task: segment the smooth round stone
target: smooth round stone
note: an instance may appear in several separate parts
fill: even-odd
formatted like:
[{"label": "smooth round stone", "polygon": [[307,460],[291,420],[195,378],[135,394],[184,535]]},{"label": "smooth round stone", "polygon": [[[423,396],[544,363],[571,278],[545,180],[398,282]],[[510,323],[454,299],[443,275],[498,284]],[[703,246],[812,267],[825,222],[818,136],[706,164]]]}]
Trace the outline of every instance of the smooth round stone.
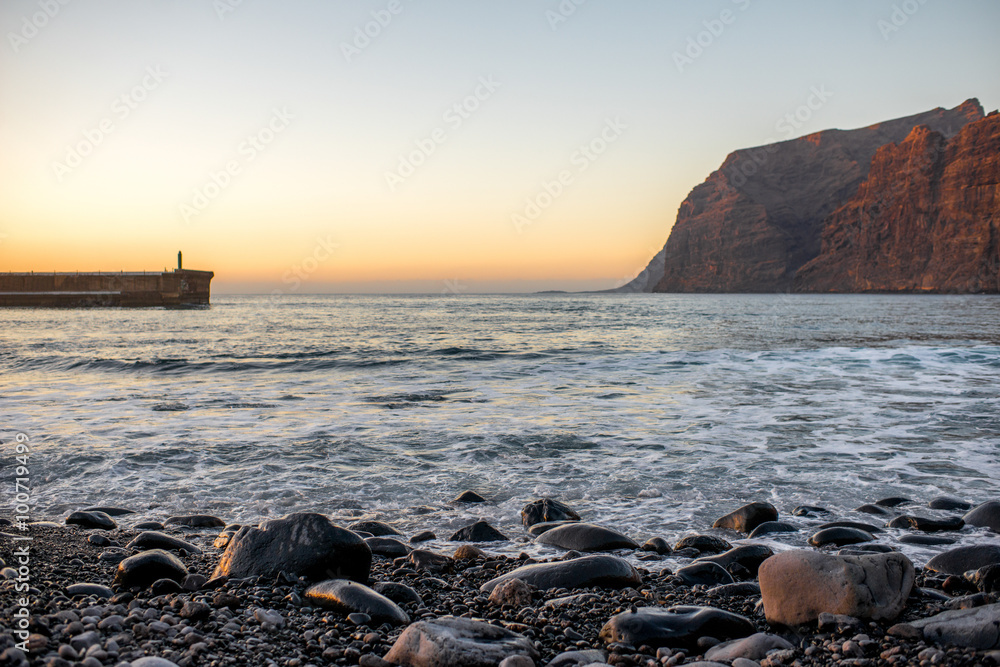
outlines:
[{"label": "smooth round stone", "polygon": [[470,490],[466,490],[454,498],[452,502],[457,503],[482,503],[487,502],[486,498],[475,492]]},{"label": "smooth round stone", "polygon": [[103,547],[108,546],[112,544],[112,540],[106,536],[101,534],[92,534],[87,538],[88,543],[92,544],[99,547]]},{"label": "smooth round stone", "polygon": [[536,523],[527,528],[528,533],[536,537],[554,528],[564,525],[579,522],[576,520],[570,521],[557,521]]},{"label": "smooth round stone", "polygon": [[764,633],[756,633],[750,636],[722,643],[709,649],[705,654],[706,660],[715,661],[723,661],[730,663],[740,658],[757,661],[764,659],[771,650],[786,650],[795,648],[792,644],[780,636]]},{"label": "smooth round stone", "polygon": [[166,659],[158,657],[146,656],[131,661],[132,667],[178,667],[176,663]]},{"label": "smooth round stone", "polygon": [[133,510],[115,507],[88,507],[90,508],[85,508],[81,511],[88,512],[101,512],[112,517],[122,516],[137,513]]},{"label": "smooth round stone", "polygon": [[984,527],[988,528],[994,532],[1000,532],[1000,501],[989,501],[976,507],[967,513],[963,518],[966,524],[977,527]]},{"label": "smooth round stone", "polygon": [[1000,604],[992,604],[975,608],[949,610],[936,615],[911,622],[910,625],[920,631],[925,641],[948,645],[955,645],[982,650],[1000,649]]},{"label": "smooth round stone", "polygon": [[1000,564],[1000,546],[990,544],[958,547],[935,556],[928,561],[924,568],[941,573],[960,576],[969,570],[976,570],[987,565]]},{"label": "smooth round stone", "polygon": [[485,559],[487,556],[484,551],[470,544],[461,544],[456,550],[452,556],[453,560],[472,560]]},{"label": "smooth round stone", "polygon": [[165,521],[163,525],[179,525],[194,528],[212,528],[216,527],[223,528],[226,524],[223,520],[217,517],[209,515],[194,514],[192,515],[184,515],[172,516]]},{"label": "smooth round stone", "polygon": [[162,523],[155,521],[144,521],[146,522],[141,522],[132,527],[133,529],[142,531],[143,530],[161,530],[165,527]]},{"label": "smooth round stone", "polygon": [[928,504],[929,509],[950,510],[968,510],[972,508],[972,504],[966,501],[950,496],[939,496],[932,499]]},{"label": "smooth round stone", "polygon": [[844,520],[839,520],[837,521],[827,522],[815,527],[816,532],[817,531],[825,529],[838,527],[853,528],[871,533],[882,532],[882,528],[873,524]]},{"label": "smooth round stone", "polygon": [[182,585],[174,579],[165,577],[154,581],[149,587],[151,593],[155,596],[160,595],[164,595],[181,592],[183,589]]},{"label": "smooth round stone", "polygon": [[493,667],[510,656],[522,655],[534,660],[538,659],[539,653],[530,640],[507,629],[481,621],[447,616],[413,623],[405,629],[384,657],[388,663],[413,667]]},{"label": "smooth round stone", "polygon": [[185,541],[157,531],[146,531],[141,533],[125,546],[129,549],[135,548],[144,549],[161,549],[171,551],[175,551],[184,550],[194,554],[201,554],[202,550],[198,547]]},{"label": "smooth round stone", "polygon": [[712,528],[728,529],[743,533],[750,533],[759,525],[766,522],[778,520],[778,513],[776,508],[768,502],[754,502],[745,505],[716,520],[713,524]]},{"label": "smooth round stone", "polygon": [[865,542],[869,542],[875,540],[874,536],[866,531],[854,528],[838,526],[824,529],[818,531],[809,537],[808,544],[815,546],[822,546],[830,544],[840,546]]},{"label": "smooth round stone", "polygon": [[889,545],[878,543],[864,543],[852,545],[846,549],[841,549],[838,553],[840,556],[845,554],[841,552],[849,551],[859,554],[880,553],[890,553],[896,551]]},{"label": "smooth round stone", "polygon": [[119,563],[127,557],[127,553],[122,549],[118,548],[114,548],[105,551],[99,554],[98,559],[103,562]]},{"label": "smooth round stone", "polygon": [[407,556],[407,560],[417,571],[424,570],[429,572],[438,573],[451,572],[454,566],[454,562],[450,557],[427,550],[415,549]]},{"label": "smooth round stone", "polygon": [[853,510],[862,513],[883,516],[888,516],[892,514],[890,510],[881,506],[873,504],[864,504]]},{"label": "smooth round stone", "polygon": [[93,512],[77,511],[70,514],[64,522],[68,525],[79,525],[85,529],[97,529],[112,530],[118,526],[113,519],[108,515],[102,512],[97,511]]},{"label": "smooth round stone", "polygon": [[1000,563],[993,565],[988,565],[978,569],[966,577],[969,581],[975,585],[980,592],[985,593],[993,593],[1000,592]]},{"label": "smooth round stone", "polygon": [[557,500],[550,498],[542,498],[527,504],[521,510],[522,523],[526,529],[535,524],[540,523],[563,521],[578,521],[582,518],[569,506]]},{"label": "smooth round stone", "polygon": [[636,549],[640,546],[635,541],[616,531],[589,523],[575,522],[569,522],[563,525],[552,528],[536,538],[535,543],[571,550],[586,552],[609,551],[619,549]]},{"label": "smooth round stone", "polygon": [[683,538],[674,545],[674,551],[690,548],[695,549],[701,553],[715,554],[724,552],[732,549],[732,545],[727,541],[719,537],[708,535],[691,535]]},{"label": "smooth round stone", "polygon": [[899,542],[906,544],[931,546],[936,545],[945,545],[954,544],[956,540],[952,538],[928,535],[920,534],[907,534],[899,537]]},{"label": "smooth round stone", "polygon": [[360,612],[353,612],[347,615],[347,620],[357,626],[361,626],[368,625],[372,621],[371,617],[364,613]]},{"label": "smooth round stone", "polygon": [[686,586],[705,585],[710,586],[735,583],[733,576],[724,568],[717,563],[697,561],[679,569],[674,573]]},{"label": "smooth round stone", "polygon": [[663,537],[654,537],[646,541],[641,548],[644,551],[651,551],[661,555],[666,555],[671,554],[672,550],[668,542]]},{"label": "smooth round stone", "polygon": [[876,501],[875,504],[884,507],[894,507],[913,502],[911,499],[903,497],[888,497]]},{"label": "smooth round stone", "polygon": [[177,557],[166,551],[154,549],[126,558],[119,563],[112,585],[117,588],[126,589],[134,587],[146,587],[160,579],[166,578],[181,582],[188,573],[187,569]]},{"label": "smooth round stone", "polygon": [[953,531],[960,530],[965,524],[962,518],[956,517],[945,519],[934,519],[923,517],[906,515],[897,517],[888,523],[886,527],[895,528],[910,528],[924,532],[934,532]]},{"label": "smooth round stone", "polygon": [[346,614],[357,613],[367,614],[372,621],[396,624],[406,624],[410,622],[409,616],[391,600],[366,586],[352,581],[341,579],[334,579],[321,582],[312,586],[306,590],[305,597],[315,605],[341,612]]},{"label": "smooth round stone", "polygon": [[391,558],[401,557],[405,557],[412,549],[398,539],[387,537],[371,537],[363,539],[371,550],[373,555],[378,555]]},{"label": "smooth round stone", "polygon": [[709,636],[719,639],[730,639],[746,637],[755,633],[756,629],[752,622],[743,616],[710,607],[692,606],[675,606],[667,609],[645,607],[615,615],[605,623],[600,632],[600,638],[609,644],[618,643],[633,646],[647,645],[651,647],[694,648],[699,638]]},{"label": "smooth round stone", "polygon": [[806,505],[802,505],[792,509],[792,515],[797,516],[803,516],[807,517],[814,516],[818,514],[828,514],[830,511],[823,507]]},{"label": "smooth round stone", "polygon": [[507,541],[508,538],[484,520],[480,520],[468,526],[463,527],[453,534],[450,539],[453,541],[480,542]]},{"label": "smooth round stone", "polygon": [[70,585],[66,589],[66,594],[71,597],[80,596],[94,596],[100,599],[107,599],[113,596],[114,594],[111,588],[99,584],[87,583],[78,583]]},{"label": "smooth round stone", "polygon": [[375,592],[398,604],[413,604],[419,606],[423,604],[422,598],[414,589],[407,585],[393,582],[378,582],[372,587]]},{"label": "smooth round stone", "polygon": [[409,542],[413,544],[436,539],[436,536],[433,532],[425,530],[417,533],[410,538]]},{"label": "smooth round stone", "polygon": [[800,528],[790,523],[778,521],[768,521],[757,526],[749,535],[751,539],[760,537],[764,535],[779,533],[788,533],[799,532]]},{"label": "smooth round stone", "polygon": [[365,532],[377,537],[394,536],[403,536],[400,532],[390,525],[383,522],[371,520],[366,520],[352,523],[348,526],[348,530]]},{"label": "smooth round stone", "polygon": [[699,558],[695,563],[708,562],[716,563],[728,571],[731,565],[737,564],[748,570],[755,578],[761,564],[768,558],[774,555],[774,551],[769,547],[763,544],[749,544],[735,547],[721,554]]},{"label": "smooth round stone", "polygon": [[517,578],[542,590],[557,588],[573,589],[595,586],[605,588],[622,588],[641,584],[641,576],[626,560],[610,555],[592,555],[579,557],[571,560],[526,565],[488,581],[480,587],[480,591],[488,593],[501,582],[513,578]]}]

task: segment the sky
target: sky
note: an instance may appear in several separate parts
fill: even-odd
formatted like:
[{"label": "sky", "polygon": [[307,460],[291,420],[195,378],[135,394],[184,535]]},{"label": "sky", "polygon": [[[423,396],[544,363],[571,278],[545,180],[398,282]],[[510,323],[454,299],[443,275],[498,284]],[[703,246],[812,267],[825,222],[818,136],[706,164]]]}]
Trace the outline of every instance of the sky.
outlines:
[{"label": "sky", "polygon": [[664,243],[683,198],[733,151],[831,128],[853,128],[978,98],[988,112],[1000,106],[1000,4],[992,0],[844,0],[836,2],[724,0],[2,0],[0,18],[0,271],[162,270],[183,250],[185,267],[215,271],[214,292],[503,292],[610,289],[634,277]]}]

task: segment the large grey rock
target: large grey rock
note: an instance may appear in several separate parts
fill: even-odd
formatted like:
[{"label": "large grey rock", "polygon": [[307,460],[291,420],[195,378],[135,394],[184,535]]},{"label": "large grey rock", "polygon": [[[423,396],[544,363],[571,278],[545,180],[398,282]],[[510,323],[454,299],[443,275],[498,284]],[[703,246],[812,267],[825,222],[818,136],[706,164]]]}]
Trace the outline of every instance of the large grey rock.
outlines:
[{"label": "large grey rock", "polygon": [[915,621],[909,624],[922,631],[925,641],[946,644],[953,644],[980,650],[1000,649],[1000,604],[992,604],[976,608],[945,611],[935,616]]},{"label": "large grey rock", "polygon": [[970,570],[976,570],[987,565],[1000,563],[1000,546],[988,544],[958,547],[937,555],[930,559],[925,566],[926,569],[946,574],[961,575]]},{"label": "large grey rock", "polygon": [[701,557],[695,562],[710,562],[715,563],[728,570],[732,564],[737,564],[749,571],[752,576],[756,577],[760,566],[766,559],[774,555],[773,549],[763,544],[749,544],[735,547],[723,553],[712,556]]},{"label": "large grey rock", "polygon": [[966,524],[978,527],[986,527],[995,532],[1000,532],[1000,501],[989,501],[974,508],[966,514],[963,518]]},{"label": "large grey rock", "polygon": [[187,576],[188,570],[178,558],[169,552],[158,549],[153,549],[131,556],[119,562],[113,582],[113,588],[128,589],[134,587],[147,587],[156,581],[162,579],[170,579],[179,583]]},{"label": "large grey rock", "polygon": [[440,618],[416,622],[407,627],[384,657],[390,663],[412,667],[495,667],[505,658],[512,655],[524,655],[536,661],[539,655],[531,641],[520,635],[503,628],[480,621],[447,616]]},{"label": "large grey rock", "polygon": [[386,622],[396,625],[410,623],[409,616],[391,600],[362,584],[344,579],[334,579],[321,582],[310,587],[305,592],[305,597],[315,605],[341,612],[345,614],[358,613],[365,613],[376,623]]},{"label": "large grey rock", "polygon": [[835,556],[809,550],[792,550],[777,554],[763,563],[759,571],[759,579],[765,615],[768,622],[788,626],[794,626],[815,621],[821,613],[842,614],[870,620],[891,620],[900,614],[914,584],[915,574],[913,564],[903,554],[893,553],[852,556]]},{"label": "large grey rock", "polygon": [[755,632],[754,624],[743,616],[710,607],[690,606],[676,606],[665,609],[645,607],[615,615],[605,623],[600,632],[600,638],[609,643],[622,643],[634,646],[648,645],[652,647],[693,648],[700,637],[709,636],[719,639],[746,637]]},{"label": "large grey rock", "polygon": [[501,582],[515,577],[539,589],[565,588],[570,589],[596,586],[606,588],[621,588],[640,585],[641,581],[639,573],[626,561],[618,557],[607,555],[591,555],[564,561],[534,564],[523,566],[487,582],[480,587],[481,591],[488,593]]},{"label": "large grey rock", "polygon": [[616,531],[589,523],[577,522],[570,522],[555,527],[544,532],[535,539],[536,543],[572,550],[589,552],[608,551],[619,549],[636,549],[640,546],[635,541]]},{"label": "large grey rock", "polygon": [[770,650],[785,650],[795,648],[791,643],[779,636],[766,633],[756,633],[747,637],[728,641],[710,648],[705,654],[706,660],[731,662],[738,658],[759,661],[765,657]]},{"label": "large grey rock", "polygon": [[323,515],[312,513],[299,513],[262,523],[259,528],[245,526],[232,538],[211,578],[223,576],[234,578],[257,576],[275,576],[280,572],[302,576],[314,581],[341,576],[367,584],[372,558],[370,547],[356,534],[333,524]]},{"label": "large grey rock", "polygon": [[68,525],[79,525],[85,529],[95,529],[112,530],[118,526],[113,519],[107,514],[101,511],[77,511],[70,514],[64,522]]},{"label": "large grey rock", "polygon": [[185,541],[165,534],[157,531],[146,531],[141,533],[125,546],[126,548],[157,549],[172,550],[170,551],[184,550],[194,554],[199,554],[203,551],[198,547]]},{"label": "large grey rock", "polygon": [[721,517],[714,522],[712,527],[729,529],[744,533],[749,533],[762,523],[778,520],[778,513],[775,507],[769,503],[763,502],[754,502],[743,506]]},{"label": "large grey rock", "polygon": [[527,528],[537,523],[563,521],[579,521],[581,517],[569,506],[559,501],[549,498],[543,498],[530,502],[521,509],[522,524]]}]

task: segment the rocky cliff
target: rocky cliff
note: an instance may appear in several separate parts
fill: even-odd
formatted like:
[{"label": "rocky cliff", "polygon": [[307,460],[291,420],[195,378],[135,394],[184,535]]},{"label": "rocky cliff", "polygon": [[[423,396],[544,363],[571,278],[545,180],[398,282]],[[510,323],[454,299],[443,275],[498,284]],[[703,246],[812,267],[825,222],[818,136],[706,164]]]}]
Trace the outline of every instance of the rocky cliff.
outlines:
[{"label": "rocky cliff", "polygon": [[994,112],[984,119],[968,124],[952,139],[925,126],[915,127],[902,142],[881,147],[874,156],[867,179],[859,187],[857,193],[824,222],[821,253],[801,268],[793,281],[796,291],[864,292],[869,291],[992,293],[1000,292],[1000,114]]},{"label": "rocky cliff", "polygon": [[873,157],[880,146],[903,141],[914,127],[923,125],[949,139],[970,122],[983,118],[983,109],[974,98],[951,110],[939,109],[854,130],[826,130],[793,140],[732,152],[720,168],[692,190],[681,206],[666,245],[641,275],[618,291],[705,292],[768,292],[789,290],[798,269],[819,254],[824,220],[855,194],[866,177]]}]

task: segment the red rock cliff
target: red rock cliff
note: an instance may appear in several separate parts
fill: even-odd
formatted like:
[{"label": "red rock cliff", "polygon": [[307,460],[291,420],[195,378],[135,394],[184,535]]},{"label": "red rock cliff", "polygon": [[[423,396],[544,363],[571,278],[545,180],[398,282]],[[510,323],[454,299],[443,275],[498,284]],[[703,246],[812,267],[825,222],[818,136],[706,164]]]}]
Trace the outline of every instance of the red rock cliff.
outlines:
[{"label": "red rock cliff", "polygon": [[796,291],[864,292],[869,291],[990,293],[1000,292],[1000,114],[994,114],[966,126],[951,140],[925,126],[915,128],[901,143],[882,146],[875,155],[867,178],[855,195],[824,222],[821,254],[801,268],[794,281]]}]

